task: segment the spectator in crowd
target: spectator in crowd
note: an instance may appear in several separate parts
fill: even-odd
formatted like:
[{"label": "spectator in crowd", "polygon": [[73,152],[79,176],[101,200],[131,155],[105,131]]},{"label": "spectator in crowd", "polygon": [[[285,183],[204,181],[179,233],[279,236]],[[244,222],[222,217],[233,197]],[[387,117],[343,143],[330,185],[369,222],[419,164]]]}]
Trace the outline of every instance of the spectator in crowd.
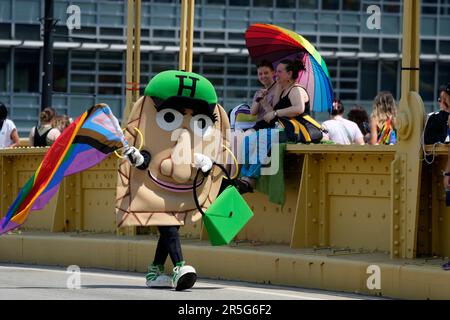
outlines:
[{"label": "spectator in crowd", "polygon": [[47,107],[41,112],[40,117],[40,125],[32,128],[30,132],[29,139],[31,146],[40,147],[51,146],[61,133],[55,126],[56,111],[52,107]]},{"label": "spectator in crowd", "polygon": [[[442,108],[449,109],[450,105],[450,83],[448,83],[444,90],[440,92],[440,98],[439,103],[442,104]],[[444,173],[444,187],[446,191],[450,191],[450,147],[448,153],[448,158],[445,172]],[[448,119],[449,132],[450,134],[450,115]],[[449,205],[447,202],[447,206]]]},{"label": "spectator in crowd", "polygon": [[364,137],[364,141],[365,143],[369,143],[370,139],[370,130],[368,113],[361,106],[357,105],[357,106],[353,107],[351,111],[349,112],[347,116],[348,120],[355,122],[358,126],[360,130]]},{"label": "spectator in crowd", "polygon": [[15,147],[19,146],[19,138],[16,126],[15,126],[14,122],[7,118],[8,113],[5,105],[0,102],[0,148]]},{"label": "spectator in crowd", "polygon": [[361,131],[356,123],[349,120],[343,118],[344,110],[344,106],[341,101],[336,99],[333,101],[333,105],[331,113],[331,119],[324,122],[322,125],[327,132],[325,138],[337,144],[355,144],[364,145],[364,137]]},{"label": "spectator in crowd", "polygon": [[438,99],[440,110],[443,111],[450,113],[450,104],[448,100],[449,94],[450,96],[449,90],[450,92],[450,83],[448,83],[447,86],[441,86],[439,89],[439,97]]},{"label": "spectator in crowd", "polygon": [[370,132],[371,130],[370,144],[375,145],[383,144],[385,145],[396,144],[397,140],[397,119],[396,121],[397,113],[397,106],[394,98],[390,92],[380,92],[375,98],[373,104],[373,108],[370,120]]},{"label": "spectator in crowd", "polygon": [[56,127],[62,133],[66,127],[67,128],[71,123],[71,122],[70,118],[66,115],[60,115],[62,116],[57,116],[55,121]]},{"label": "spectator in crowd", "polygon": [[257,115],[256,124],[254,128],[256,130],[269,127],[269,124],[264,120],[264,116],[269,112],[273,112],[273,106],[274,94],[276,87],[276,83],[274,78],[275,72],[272,63],[265,60],[257,65],[257,69],[258,79],[264,87],[256,92],[254,96],[250,111],[252,115]]}]

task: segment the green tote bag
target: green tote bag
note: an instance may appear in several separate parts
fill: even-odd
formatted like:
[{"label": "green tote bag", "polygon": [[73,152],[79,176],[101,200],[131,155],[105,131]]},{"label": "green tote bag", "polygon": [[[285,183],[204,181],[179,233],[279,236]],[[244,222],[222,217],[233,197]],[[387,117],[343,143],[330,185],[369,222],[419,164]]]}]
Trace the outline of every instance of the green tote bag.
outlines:
[{"label": "green tote bag", "polygon": [[[201,170],[199,169],[194,180],[194,200],[198,209],[203,216],[203,222],[207,231],[210,241],[213,246],[217,246],[229,244],[233,239],[242,229],[252,217],[253,213],[246,202],[233,185],[228,186],[216,199],[204,213],[198,202],[197,194],[195,186]],[[229,175],[225,168],[217,163],[213,164],[219,166],[226,175],[228,179],[230,179]]]}]

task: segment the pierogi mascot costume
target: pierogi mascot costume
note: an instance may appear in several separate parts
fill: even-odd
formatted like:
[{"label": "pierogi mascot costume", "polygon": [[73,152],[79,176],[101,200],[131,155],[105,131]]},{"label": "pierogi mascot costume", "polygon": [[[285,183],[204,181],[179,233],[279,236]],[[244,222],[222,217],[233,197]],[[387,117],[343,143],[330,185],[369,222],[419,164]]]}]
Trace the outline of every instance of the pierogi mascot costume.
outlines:
[{"label": "pierogi mascot costume", "polygon": [[[195,222],[202,218],[196,207],[193,196],[193,182],[198,169],[205,173],[203,180],[197,182],[197,191],[199,202],[203,210],[207,209],[218,195],[222,178],[222,171],[216,166],[212,167],[213,160],[219,163],[224,161],[224,145],[227,145],[226,134],[229,128],[229,121],[223,108],[217,104],[217,95],[211,82],[201,75],[189,72],[171,70],[157,74],[149,83],[143,96],[134,105],[128,120],[125,136],[132,147],[124,154],[128,160],[120,163],[118,177],[116,210],[118,226],[158,226],[160,235],[153,263],[149,267],[146,282],[149,287],[173,287],[177,290],[192,288],[197,278],[195,268],[184,263],[179,236],[179,227],[187,223]],[[164,274],[164,264],[169,254],[174,266],[172,278]],[[141,142],[139,130],[142,134],[144,143],[139,153]]]}]

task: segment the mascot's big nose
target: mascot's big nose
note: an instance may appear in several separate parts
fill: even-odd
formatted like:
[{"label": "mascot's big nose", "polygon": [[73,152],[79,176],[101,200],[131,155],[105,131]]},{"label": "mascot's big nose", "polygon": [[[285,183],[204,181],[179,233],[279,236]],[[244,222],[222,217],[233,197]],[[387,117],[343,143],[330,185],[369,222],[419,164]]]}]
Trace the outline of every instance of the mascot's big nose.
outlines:
[{"label": "mascot's big nose", "polygon": [[191,177],[192,171],[192,160],[191,139],[189,131],[185,129],[182,129],[177,132],[179,135],[177,139],[177,142],[171,153],[171,157],[162,161],[160,168],[161,173],[166,176],[170,177],[179,183],[184,183],[188,181]]}]

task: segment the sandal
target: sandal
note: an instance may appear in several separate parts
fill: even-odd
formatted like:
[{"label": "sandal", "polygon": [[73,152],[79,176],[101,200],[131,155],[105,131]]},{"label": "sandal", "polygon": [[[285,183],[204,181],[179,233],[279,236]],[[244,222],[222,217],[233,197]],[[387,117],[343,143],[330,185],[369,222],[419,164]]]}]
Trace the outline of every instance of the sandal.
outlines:
[{"label": "sandal", "polygon": [[255,192],[254,191],[253,188],[249,182],[243,179],[239,178],[240,179],[236,179],[236,187],[240,194],[251,193]]}]

